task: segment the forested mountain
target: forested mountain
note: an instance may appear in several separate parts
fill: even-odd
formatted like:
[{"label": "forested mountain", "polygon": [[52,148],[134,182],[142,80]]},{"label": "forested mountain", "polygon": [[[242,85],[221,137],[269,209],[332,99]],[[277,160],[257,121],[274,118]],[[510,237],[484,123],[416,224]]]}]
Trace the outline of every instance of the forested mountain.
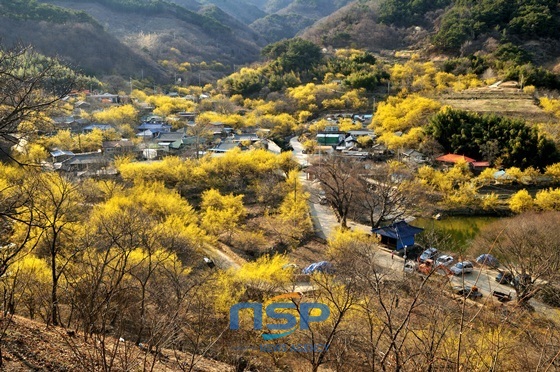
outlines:
[{"label": "forested mountain", "polygon": [[379,51],[383,49],[398,49],[412,45],[412,40],[409,34],[406,30],[386,24],[382,24],[379,19],[379,0],[372,1],[363,1],[355,2],[341,9],[329,16],[324,18],[303,32],[303,37],[321,45],[326,47],[331,46],[337,48],[345,47],[351,45],[357,48],[364,48],[373,51]]},{"label": "forested mountain", "polygon": [[333,12],[347,4],[353,2],[349,0],[330,0],[308,1],[301,0],[287,1],[277,0],[279,1],[270,1],[265,5],[265,9],[269,10],[271,14],[252,23],[251,28],[266,38],[270,42],[278,41],[283,38],[289,38],[294,36],[300,31],[312,25],[320,19],[329,15]]},{"label": "forested mountain", "polygon": [[356,2],[335,12],[306,30],[303,36],[321,45],[339,47],[351,45],[372,50],[413,48],[431,55],[465,56],[477,53],[492,54],[505,61],[512,60],[522,64],[529,62],[550,66],[555,64],[560,50],[559,36],[557,32],[560,14],[557,1],[542,0],[489,1],[453,0],[365,0]]},{"label": "forested mountain", "polygon": [[37,51],[49,56],[59,56],[70,64],[88,74],[109,75],[113,74],[128,75],[141,70],[157,79],[161,80],[166,74],[155,62],[121,43],[118,39],[106,32],[98,22],[85,12],[75,11],[47,4],[43,4],[32,1],[22,1],[20,2],[0,2],[0,36],[4,44],[9,45],[19,42],[35,45]]},{"label": "forested mountain", "polygon": [[1,16],[0,35],[5,44],[21,41],[33,45],[46,55],[58,55],[89,74],[129,76],[135,78],[147,78],[163,83],[171,83],[173,78],[180,78],[188,83],[212,81],[229,73],[239,66],[258,61],[261,48],[270,43],[299,35],[323,47],[345,48],[350,46],[376,52],[409,48],[429,56],[447,55],[452,57],[472,55],[480,52],[505,63],[528,64],[553,68],[557,63],[560,41],[556,33],[559,14],[556,2],[548,0],[517,0],[513,1],[427,0],[319,0],[315,1],[293,0],[156,0],[152,1],[98,0],[24,0],[0,3]]},{"label": "forested mountain", "polygon": [[[267,16],[267,12],[257,6],[253,4],[249,4],[247,1],[237,0],[199,0],[203,4],[215,5],[225,12],[231,16],[248,25],[256,20]],[[175,0],[176,4],[177,3],[182,0]]]},{"label": "forested mountain", "polygon": [[[207,81],[222,75],[235,64],[244,64],[258,59],[259,49],[267,43],[245,25],[215,7],[208,7],[193,1],[181,1],[182,6],[162,1],[144,2],[140,1],[107,0],[53,1],[37,2],[33,0],[0,3],[1,22],[0,33],[4,43],[9,45],[17,41],[36,46],[37,50],[47,55],[57,55],[67,60],[72,64],[90,74],[130,76],[134,78],[150,78],[161,83],[170,82],[169,76],[181,76],[188,80],[187,68],[173,70],[170,66],[188,63],[191,72]],[[197,71],[194,66],[202,62],[211,64]],[[192,10],[182,7],[187,5],[196,9]],[[168,72],[166,79],[162,66]]]},{"label": "forested mountain", "polygon": [[132,0],[23,0],[3,2],[0,6],[1,15],[0,35],[4,43],[9,45],[18,41],[35,46],[39,52],[52,56],[59,56],[88,74],[128,76],[139,79],[146,78],[162,83],[171,83],[172,79],[181,77],[183,81],[204,83],[223,76],[238,66],[259,60],[259,49],[271,42],[293,37],[302,30],[351,1],[347,0],[324,0],[311,2],[298,0],[275,1],[191,0],[156,0],[152,1]]}]

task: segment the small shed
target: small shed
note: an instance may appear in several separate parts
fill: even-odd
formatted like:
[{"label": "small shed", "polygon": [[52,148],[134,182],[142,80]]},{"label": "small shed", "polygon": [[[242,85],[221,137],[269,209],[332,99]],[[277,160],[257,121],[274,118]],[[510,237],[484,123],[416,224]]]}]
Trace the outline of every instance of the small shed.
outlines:
[{"label": "small shed", "polygon": [[424,229],[410,225],[404,221],[400,221],[388,226],[372,229],[372,233],[379,235],[381,238],[381,242],[385,244],[396,248],[396,250],[400,250],[407,246],[411,246],[415,244],[415,235],[423,231]]},{"label": "small shed", "polygon": [[316,137],[316,139],[319,145],[328,146],[335,146],[341,143],[345,138],[345,134],[343,133],[318,133]]},{"label": "small shed", "polygon": [[75,156],[75,154],[71,151],[62,150],[58,149],[54,149],[50,154],[51,154],[53,163],[59,163]]}]

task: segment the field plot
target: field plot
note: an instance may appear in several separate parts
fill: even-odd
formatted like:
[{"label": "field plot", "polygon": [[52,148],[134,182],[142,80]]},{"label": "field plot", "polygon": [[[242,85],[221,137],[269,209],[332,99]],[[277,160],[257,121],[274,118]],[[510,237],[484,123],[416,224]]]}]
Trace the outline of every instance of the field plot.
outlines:
[{"label": "field plot", "polygon": [[440,97],[439,99],[443,104],[448,105],[454,108],[484,114],[495,114],[512,118],[521,119],[535,123],[555,121],[556,119],[550,114],[546,113],[543,109],[538,106],[538,102],[532,95],[508,90],[485,88],[479,88]]}]

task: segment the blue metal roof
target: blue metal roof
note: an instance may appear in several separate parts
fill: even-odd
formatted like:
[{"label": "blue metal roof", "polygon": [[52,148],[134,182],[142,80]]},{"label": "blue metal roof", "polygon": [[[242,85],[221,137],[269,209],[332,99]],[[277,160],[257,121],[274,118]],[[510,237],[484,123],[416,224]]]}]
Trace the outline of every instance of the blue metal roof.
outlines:
[{"label": "blue metal roof", "polygon": [[407,237],[413,236],[423,231],[425,229],[409,225],[406,221],[401,221],[388,226],[372,229],[372,233],[375,233],[387,237],[395,239],[401,239]]}]

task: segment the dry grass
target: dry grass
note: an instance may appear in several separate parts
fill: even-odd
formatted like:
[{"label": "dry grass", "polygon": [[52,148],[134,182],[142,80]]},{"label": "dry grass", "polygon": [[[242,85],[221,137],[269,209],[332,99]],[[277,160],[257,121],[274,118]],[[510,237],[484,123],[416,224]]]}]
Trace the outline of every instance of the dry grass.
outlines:
[{"label": "dry grass", "polygon": [[328,247],[325,240],[317,237],[313,237],[303,245],[295,249],[288,254],[289,259],[296,264],[301,268],[307,267],[309,264],[320,261],[325,260],[327,256],[326,252]]},{"label": "dry grass", "polygon": [[443,96],[438,99],[445,105],[448,105],[454,108],[484,114],[495,114],[512,118],[521,119],[534,123],[555,121],[554,117],[543,110],[539,107],[537,102],[532,95],[522,93],[515,89],[503,89],[480,88]]},{"label": "dry grass", "polygon": [[[35,371],[39,370],[58,371],[87,371],[91,370],[87,365],[92,366],[86,359],[97,355],[93,341],[85,342],[79,333],[70,336],[64,328],[58,327],[48,327],[44,324],[14,315],[2,344],[4,365],[0,370],[11,371]],[[118,342],[118,350],[114,370],[143,370],[144,365],[150,366],[154,360],[154,371],[181,371],[180,362],[184,369],[186,361],[190,361],[191,355],[184,353],[175,353],[170,350],[164,350],[160,353],[155,355],[141,349],[129,341]],[[197,357],[193,371],[207,371],[211,372],[234,371],[233,367],[227,364],[201,357]],[[106,344],[110,350],[117,343],[117,339],[106,337]],[[1,322],[7,322],[5,317]],[[100,371],[102,365],[97,365]]]}]

